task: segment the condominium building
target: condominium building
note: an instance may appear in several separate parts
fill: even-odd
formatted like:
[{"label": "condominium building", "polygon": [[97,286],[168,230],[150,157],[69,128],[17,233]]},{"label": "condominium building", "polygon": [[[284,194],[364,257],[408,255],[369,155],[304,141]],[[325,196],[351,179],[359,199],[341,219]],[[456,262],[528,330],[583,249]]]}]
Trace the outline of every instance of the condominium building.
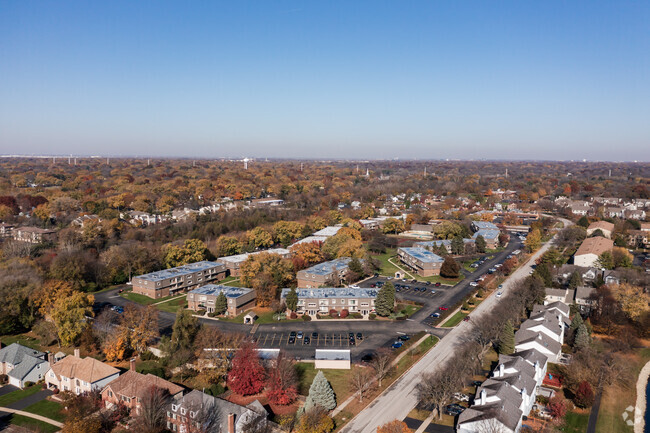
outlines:
[{"label": "condominium building", "polygon": [[13,229],[11,233],[14,240],[33,244],[37,244],[56,240],[56,233],[54,230],[44,229],[36,227],[18,227]]},{"label": "condominium building", "polygon": [[227,297],[227,307],[226,314],[229,316],[236,316],[245,311],[255,307],[255,302],[256,294],[254,290],[249,288],[243,288],[209,284],[193,290],[187,294],[188,309],[196,311],[203,309],[210,313],[215,311],[216,300],[221,292]]},{"label": "condominium building", "polygon": [[[375,301],[377,294],[377,290],[360,288],[355,289],[349,288],[320,288],[318,289],[295,289],[298,296],[298,303],[296,312],[300,314],[307,314],[311,316],[318,314],[328,314],[331,309],[340,312],[345,309],[351,312],[358,312],[365,316],[373,312],[375,308]],[[282,289],[281,299],[286,301],[286,297],[290,289]]]},{"label": "condominium building", "polygon": [[336,279],[343,280],[346,276],[349,268],[349,264],[352,259],[348,257],[344,257],[330,261],[321,263],[306,269],[297,272],[297,286],[301,288],[317,288],[326,285]]},{"label": "condominium building", "polygon": [[440,269],[444,260],[443,258],[421,247],[404,247],[398,249],[398,255],[402,263],[408,266],[420,276],[426,277],[440,274]]},{"label": "condominium building", "polygon": [[160,298],[175,294],[180,292],[194,289],[209,283],[221,280],[225,278],[227,270],[225,264],[220,262],[202,261],[169,269],[158,271],[132,278],[133,292],[147,296],[151,298]]}]

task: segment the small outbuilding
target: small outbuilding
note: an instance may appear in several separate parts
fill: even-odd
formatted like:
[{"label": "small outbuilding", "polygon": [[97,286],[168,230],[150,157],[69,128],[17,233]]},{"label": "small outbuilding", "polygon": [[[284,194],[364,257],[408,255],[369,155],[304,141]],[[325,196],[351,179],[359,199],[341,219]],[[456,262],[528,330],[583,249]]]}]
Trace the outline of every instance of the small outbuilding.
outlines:
[{"label": "small outbuilding", "polygon": [[251,311],[244,316],[244,324],[248,324],[253,325],[255,321],[258,317],[255,313]]},{"label": "small outbuilding", "polygon": [[322,349],[316,349],[315,354],[315,369],[350,369],[350,362],[351,358],[350,354],[350,350]]}]

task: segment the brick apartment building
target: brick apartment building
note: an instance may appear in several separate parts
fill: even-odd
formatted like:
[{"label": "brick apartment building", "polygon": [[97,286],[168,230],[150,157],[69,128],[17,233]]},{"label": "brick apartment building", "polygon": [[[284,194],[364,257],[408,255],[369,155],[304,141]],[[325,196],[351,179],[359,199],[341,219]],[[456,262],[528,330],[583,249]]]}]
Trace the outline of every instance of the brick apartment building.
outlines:
[{"label": "brick apartment building", "polygon": [[419,275],[423,277],[426,277],[440,274],[440,269],[444,260],[443,258],[423,248],[417,247],[404,247],[398,249],[398,255],[402,263],[408,266]]},{"label": "brick apartment building", "polygon": [[234,317],[249,309],[253,308],[255,305],[256,292],[252,289],[226,286],[220,285],[209,284],[193,290],[187,294],[188,309],[195,311],[205,309],[208,313],[214,312],[217,298],[220,293],[224,293],[227,299],[227,308],[226,315]]},{"label": "brick apartment building", "polygon": [[[344,308],[350,312],[358,312],[365,316],[374,311],[377,291],[373,289],[357,288],[358,289],[346,288],[329,288],[307,289],[300,288],[296,290],[298,297],[298,303],[296,313],[305,314],[312,316],[316,314],[328,314],[330,310],[335,310],[340,313]],[[283,289],[281,296],[284,301],[290,290],[291,289]]]},{"label": "brick apartment building", "polygon": [[225,264],[220,262],[202,261],[169,269],[158,271],[132,278],[133,292],[147,296],[151,298],[162,298],[177,293],[194,289],[209,283],[222,280],[226,275],[227,270]]},{"label": "brick apartment building", "polygon": [[297,287],[304,288],[317,288],[326,285],[335,279],[344,280],[349,270],[349,264],[352,259],[348,257],[344,257],[330,261],[321,263],[297,272]]}]

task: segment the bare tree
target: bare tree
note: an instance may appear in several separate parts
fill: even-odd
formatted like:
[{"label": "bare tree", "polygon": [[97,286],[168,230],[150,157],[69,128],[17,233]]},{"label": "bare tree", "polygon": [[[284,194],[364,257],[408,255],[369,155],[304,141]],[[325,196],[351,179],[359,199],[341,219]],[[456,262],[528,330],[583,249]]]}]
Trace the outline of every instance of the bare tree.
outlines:
[{"label": "bare tree", "polygon": [[429,407],[438,414],[438,418],[442,419],[442,408],[452,401],[454,393],[459,385],[457,378],[452,374],[448,374],[448,372],[443,370],[436,373],[423,375],[421,382],[417,385],[417,390],[420,402],[424,405]]},{"label": "bare tree", "polygon": [[372,385],[372,373],[367,369],[362,367],[358,367],[353,371],[350,384],[352,389],[357,393],[359,397],[359,401],[362,402],[363,396],[371,389]]},{"label": "bare tree", "polygon": [[187,406],[187,412],[191,415],[184,418],[182,424],[181,430],[187,433],[219,433],[222,416],[221,410],[216,406],[214,397],[203,398],[202,402],[194,401]]},{"label": "bare tree", "polygon": [[256,416],[251,416],[249,420],[242,425],[242,432],[251,433],[271,433],[271,426],[267,419],[262,415],[258,415]]},{"label": "bare tree", "polygon": [[383,378],[387,376],[391,369],[391,358],[389,350],[385,348],[380,348],[371,362],[371,365],[375,372],[375,376],[378,382],[379,387],[381,387]]},{"label": "bare tree", "polygon": [[[492,413],[489,417],[478,422],[476,426],[476,433],[507,433],[509,429],[506,428],[496,417],[496,413]],[[492,410],[488,412],[493,412]]]},{"label": "bare tree", "polygon": [[141,405],[134,422],[134,430],[139,433],[158,433],[164,431],[166,424],[166,412],[170,397],[169,391],[155,386],[148,387],[141,397]]}]

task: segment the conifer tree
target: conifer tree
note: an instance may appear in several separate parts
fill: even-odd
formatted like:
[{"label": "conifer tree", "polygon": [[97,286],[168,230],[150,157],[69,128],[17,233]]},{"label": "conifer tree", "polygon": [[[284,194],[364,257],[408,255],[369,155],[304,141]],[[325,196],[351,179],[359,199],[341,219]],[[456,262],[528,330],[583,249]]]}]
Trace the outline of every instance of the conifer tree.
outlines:
[{"label": "conifer tree", "polygon": [[306,412],[310,411],[314,406],[318,406],[326,410],[333,410],[336,406],[336,398],[333,390],[330,384],[321,370],[319,370],[310,387],[309,393],[304,408]]},{"label": "conifer tree", "polygon": [[509,355],[515,352],[515,341],[514,328],[509,320],[507,321],[502,330],[499,336],[498,349],[499,354],[504,354]]},{"label": "conifer tree", "polygon": [[285,300],[287,308],[292,311],[296,311],[298,302],[298,297],[295,288],[291,288],[288,294],[287,295]]},{"label": "conifer tree", "polygon": [[456,261],[451,257],[447,256],[445,259],[441,267],[440,271],[440,275],[447,278],[457,278],[460,273],[460,267]]},{"label": "conifer tree", "polygon": [[574,272],[571,276],[568,286],[569,288],[573,290],[582,285],[583,283],[582,279],[579,272]]},{"label": "conifer tree", "polygon": [[215,312],[220,315],[225,313],[227,309],[227,299],[225,295],[222,290],[222,292],[220,292],[216,299],[215,304]]},{"label": "conifer tree", "polygon": [[375,303],[375,308],[377,314],[384,317],[389,316],[393,312],[395,300],[395,289],[392,283],[387,283],[378,291]]},{"label": "conifer tree", "polygon": [[574,349],[578,350],[586,348],[590,342],[590,338],[586,327],[583,323],[578,326],[575,336],[574,341]]},{"label": "conifer tree", "polygon": [[458,255],[463,254],[464,250],[464,244],[463,239],[460,235],[454,237],[451,242],[451,246],[452,252],[453,254]]},{"label": "conifer tree", "polygon": [[478,253],[485,253],[485,252],[487,248],[487,244],[483,236],[479,235],[475,240],[475,242],[476,248]]}]

